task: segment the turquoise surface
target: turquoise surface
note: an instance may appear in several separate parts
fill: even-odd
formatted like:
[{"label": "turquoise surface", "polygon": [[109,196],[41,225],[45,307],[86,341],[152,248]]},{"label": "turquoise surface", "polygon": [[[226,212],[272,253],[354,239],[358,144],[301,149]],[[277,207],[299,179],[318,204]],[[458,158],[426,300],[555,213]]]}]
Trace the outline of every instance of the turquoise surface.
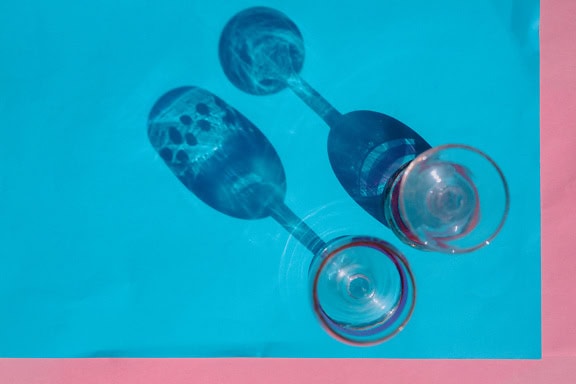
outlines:
[{"label": "turquoise surface", "polygon": [[[539,63],[538,33],[539,5],[537,0],[450,0],[264,1],[104,1],[88,3],[59,0],[49,2],[8,0],[0,3],[0,319],[0,357],[164,357],[225,356],[451,358],[540,358]],[[289,15],[303,34],[306,54],[301,75],[341,112],[363,109],[385,113],[407,124],[431,144],[462,143],[480,148],[496,160],[509,180],[511,207],[508,222],[493,244],[474,253],[457,256],[420,252],[401,244],[390,231],[363,210],[347,195],[330,168],[326,145],[329,130],[322,120],[289,90],[263,97],[242,93],[227,80],[218,60],[218,42],[223,26],[238,11],[257,5],[271,6]],[[244,220],[228,217],[198,200],[172,174],[150,144],[146,133],[148,113],[157,99],[169,89],[190,84],[210,90],[249,118],[268,138],[284,163],[287,184],[286,203],[325,240],[344,234],[377,236],[397,246],[410,261],[418,288],[417,306],[407,327],[396,337],[376,347],[356,348],[336,342],[321,329],[311,310],[307,288],[307,271],[312,255],[272,219]]]}]

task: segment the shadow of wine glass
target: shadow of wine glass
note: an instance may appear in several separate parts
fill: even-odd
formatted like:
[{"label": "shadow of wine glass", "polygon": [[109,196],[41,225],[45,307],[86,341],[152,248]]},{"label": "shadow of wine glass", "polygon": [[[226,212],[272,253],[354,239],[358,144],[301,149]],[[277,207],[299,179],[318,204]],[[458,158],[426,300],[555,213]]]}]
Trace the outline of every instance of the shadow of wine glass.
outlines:
[{"label": "shadow of wine glass", "polygon": [[340,236],[325,242],[300,218],[294,214],[284,202],[286,191],[286,177],[281,161],[272,145],[257,127],[241,114],[217,96],[198,87],[182,87],[167,92],[156,103],[149,114],[148,135],[152,145],[168,167],[186,188],[208,205],[224,214],[241,219],[257,219],[272,217],[312,253],[308,275],[310,293],[317,317],[328,333],[342,341],[357,345],[376,344],[388,339],[403,329],[413,312],[416,291],[413,277],[406,259],[389,244],[381,240],[364,236]]},{"label": "shadow of wine glass", "polygon": [[323,119],[330,128],[328,139],[328,153],[333,172],[343,187],[356,203],[384,225],[389,226],[383,207],[384,193],[390,179],[404,165],[431,147],[422,137],[406,125],[390,116],[375,111],[354,111],[342,114],[306,82],[299,74],[302,68],[305,54],[302,36],[295,23],[280,11],[266,7],[253,7],[240,12],[230,19],[222,31],[219,46],[220,62],[226,76],[239,90],[256,95],[267,95],[289,88]]}]

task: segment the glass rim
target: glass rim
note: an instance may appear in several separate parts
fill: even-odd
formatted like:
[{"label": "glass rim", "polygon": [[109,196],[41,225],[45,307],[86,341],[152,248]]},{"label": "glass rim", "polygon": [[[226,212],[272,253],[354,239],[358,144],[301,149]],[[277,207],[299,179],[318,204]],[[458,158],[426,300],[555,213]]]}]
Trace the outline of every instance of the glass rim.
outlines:
[{"label": "glass rim", "polygon": [[[384,342],[392,338],[405,328],[413,313],[416,301],[416,286],[414,276],[407,260],[402,253],[389,243],[383,240],[369,236],[344,236],[335,239],[325,247],[322,253],[329,253],[322,256],[322,260],[315,271],[314,279],[312,285],[312,297],[314,313],[319,320],[324,330],[333,338],[345,344],[356,346],[373,346]],[[397,305],[390,316],[373,325],[358,328],[359,337],[375,335],[382,331],[392,328],[390,332],[378,338],[365,340],[356,340],[352,335],[348,336],[334,330],[329,324],[341,325],[332,319],[324,312],[318,298],[317,290],[320,274],[328,262],[341,251],[356,246],[372,247],[391,260],[394,264],[401,278],[401,296]],[[404,317],[398,325],[394,326],[395,320]],[[346,243],[340,244],[344,239]]]},{"label": "glass rim", "polygon": [[[404,192],[405,184],[405,180],[417,166],[425,161],[431,156],[443,151],[451,149],[458,149],[470,151],[480,156],[489,162],[496,171],[500,178],[504,192],[505,203],[503,212],[497,227],[488,237],[478,244],[464,248],[448,247],[444,249],[440,247],[431,247],[421,241],[415,230],[409,220],[404,223],[409,231],[417,237],[420,242],[420,246],[430,250],[446,253],[457,254],[469,253],[490,244],[495,237],[499,234],[505,223],[509,213],[510,203],[510,196],[508,183],[501,169],[495,161],[485,153],[479,149],[465,144],[446,144],[427,149],[410,162],[401,174],[399,182],[399,189],[398,204],[401,217],[407,217],[405,196]],[[445,249],[450,249],[450,252],[446,252]]]}]

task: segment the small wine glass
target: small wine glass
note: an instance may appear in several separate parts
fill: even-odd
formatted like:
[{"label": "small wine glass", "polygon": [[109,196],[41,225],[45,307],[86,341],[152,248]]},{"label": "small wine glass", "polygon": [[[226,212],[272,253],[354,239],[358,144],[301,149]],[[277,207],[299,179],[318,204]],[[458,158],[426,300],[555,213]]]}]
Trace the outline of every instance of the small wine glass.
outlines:
[{"label": "small wine glass", "polygon": [[403,329],[412,315],[416,297],[416,289],[413,276],[406,259],[392,246],[388,243],[376,238],[356,236],[344,236],[332,240],[312,261],[309,272],[310,290],[315,314],[326,331],[336,339],[346,344],[367,346],[381,343],[391,338]]},{"label": "small wine glass", "polygon": [[[360,110],[342,113],[301,77],[305,54],[303,36],[295,23],[284,13],[268,7],[252,7],[239,12],[230,19],[222,31],[219,46],[219,57],[225,75],[239,89],[249,94],[260,95],[274,94],[288,88],[306,103],[331,128],[328,137],[328,156],[334,173],[342,186],[358,205],[380,222],[389,227],[405,242],[417,248],[450,253],[468,252],[488,244],[499,231],[508,211],[508,192],[505,180],[495,163],[480,151],[464,146],[433,147],[415,131],[397,119],[379,112]],[[402,189],[403,193],[388,196],[385,192],[394,174],[407,182],[395,184],[395,188]],[[383,192],[387,199],[387,210],[382,209]],[[438,159],[444,156],[451,157],[443,164],[438,164]],[[436,182],[434,176],[442,176],[444,180]],[[458,167],[460,154],[464,163]],[[476,205],[481,197],[483,206]],[[455,161],[449,164],[452,156],[456,156]],[[407,171],[400,174],[399,169]]]},{"label": "small wine glass", "polygon": [[312,253],[310,278],[314,308],[321,322],[331,335],[342,341],[359,345],[379,343],[391,337],[402,329],[411,315],[415,301],[415,287],[413,277],[407,262],[401,254],[384,241],[368,237],[340,237],[326,242],[284,203],[287,185],[283,164],[274,147],[257,127],[236,109],[209,91],[196,87],[189,86],[174,89],[166,93],[156,102],[149,115],[148,134],[151,143],[162,160],[187,189],[212,208],[231,217],[247,220],[273,218]]},{"label": "small wine glass", "polygon": [[420,249],[453,254],[470,252],[489,244],[500,231],[507,217],[509,209],[509,190],[505,177],[496,163],[482,151],[466,145],[450,144],[432,148],[422,153],[399,169],[389,182],[384,195],[384,212],[388,225],[403,242]]}]

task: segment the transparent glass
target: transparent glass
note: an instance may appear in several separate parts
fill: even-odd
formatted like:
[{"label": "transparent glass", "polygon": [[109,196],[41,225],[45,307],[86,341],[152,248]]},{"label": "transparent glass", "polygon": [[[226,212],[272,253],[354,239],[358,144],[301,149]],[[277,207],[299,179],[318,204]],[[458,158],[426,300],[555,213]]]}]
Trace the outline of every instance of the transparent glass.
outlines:
[{"label": "transparent glass", "polygon": [[410,318],[414,309],[416,290],[413,275],[405,258],[389,244],[381,240],[369,237],[344,236],[331,241],[323,251],[314,258],[310,268],[310,287],[314,310],[318,319],[327,332],[342,342],[355,345],[371,345],[380,343],[390,338],[402,330]]},{"label": "transparent glass", "polygon": [[416,248],[446,253],[461,253],[470,252],[489,244],[499,233],[507,217],[509,209],[509,192],[507,183],[501,170],[493,160],[478,149],[463,145],[451,144],[433,148],[422,153],[402,169],[391,179],[385,195],[385,215],[390,227],[402,241]]},{"label": "transparent glass", "polygon": [[[331,166],[340,183],[353,200],[377,220],[390,228],[405,242],[418,249],[452,253],[468,252],[488,244],[500,230],[508,211],[508,191],[504,177],[494,162],[481,152],[466,146],[446,146],[433,148],[416,132],[398,120],[378,112],[361,110],[342,113],[301,77],[305,54],[305,46],[302,34],[295,23],[284,13],[268,7],[252,7],[239,12],[229,20],[222,32],[219,47],[220,62],[227,77],[239,90],[256,95],[269,95],[288,88],[307,104],[330,127],[327,150]],[[397,170],[416,157],[397,181],[393,178]],[[393,182],[393,196],[387,196],[385,192]],[[386,209],[382,209],[382,193],[387,200]]]},{"label": "transparent glass", "polygon": [[400,254],[383,241],[370,238],[345,237],[326,242],[284,203],[287,188],[286,175],[281,160],[272,144],[252,122],[226,102],[210,92],[198,87],[186,86],[170,90],[157,100],[150,113],[148,123],[148,137],[158,156],[187,189],[212,208],[229,216],[247,220],[272,218],[313,254],[310,270],[315,307],[322,323],[329,332],[340,340],[361,344],[381,342],[398,332],[406,323],[414,305],[414,282],[408,265]]}]

